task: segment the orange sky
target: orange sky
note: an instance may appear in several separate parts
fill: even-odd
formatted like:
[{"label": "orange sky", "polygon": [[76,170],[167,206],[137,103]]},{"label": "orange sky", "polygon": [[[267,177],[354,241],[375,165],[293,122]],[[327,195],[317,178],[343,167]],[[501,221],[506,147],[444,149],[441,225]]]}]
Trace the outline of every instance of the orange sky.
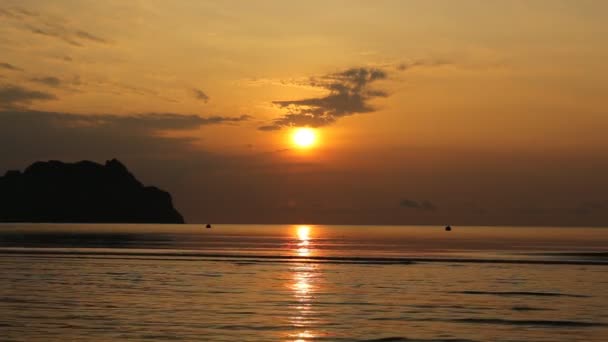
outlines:
[{"label": "orange sky", "polygon": [[[269,1],[50,1],[4,0],[0,6],[0,169],[23,168],[37,159],[89,160],[121,159],[145,182],[169,189],[187,220],[205,222],[361,223],[429,223],[602,225],[608,221],[608,160],[607,56],[608,4],[602,1],[311,1],[301,2]],[[317,126],[318,144],[305,152],[295,150],[290,138],[293,126]]]}]

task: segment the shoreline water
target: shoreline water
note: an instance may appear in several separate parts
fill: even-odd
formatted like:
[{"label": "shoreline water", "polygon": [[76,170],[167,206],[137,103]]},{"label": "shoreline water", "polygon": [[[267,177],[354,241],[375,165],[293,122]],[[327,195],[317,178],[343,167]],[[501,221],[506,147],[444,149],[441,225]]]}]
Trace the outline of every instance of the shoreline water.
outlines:
[{"label": "shoreline water", "polygon": [[81,340],[93,341],[124,340],[290,341],[295,342],[334,341],[500,341],[604,341],[608,333],[608,295],[605,290],[608,283],[608,229],[594,228],[577,230],[575,234],[564,228],[493,229],[472,227],[457,227],[451,232],[423,227],[273,226],[214,226],[212,230],[189,225],[175,231],[173,227],[150,225],[18,225],[8,229],[0,228],[0,326],[6,339],[16,341]]}]

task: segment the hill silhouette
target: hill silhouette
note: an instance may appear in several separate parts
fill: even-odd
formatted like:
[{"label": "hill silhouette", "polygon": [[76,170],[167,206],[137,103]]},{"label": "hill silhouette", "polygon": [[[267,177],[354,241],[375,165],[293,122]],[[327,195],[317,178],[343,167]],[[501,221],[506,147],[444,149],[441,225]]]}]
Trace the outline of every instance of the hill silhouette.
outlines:
[{"label": "hill silhouette", "polygon": [[120,161],[113,159],[102,165],[88,160],[75,163],[66,163],[58,161],[36,162],[23,171],[8,171],[0,180],[0,222],[119,223],[184,223],[183,217],[173,206],[170,194],[155,187],[145,186],[136,179]]}]

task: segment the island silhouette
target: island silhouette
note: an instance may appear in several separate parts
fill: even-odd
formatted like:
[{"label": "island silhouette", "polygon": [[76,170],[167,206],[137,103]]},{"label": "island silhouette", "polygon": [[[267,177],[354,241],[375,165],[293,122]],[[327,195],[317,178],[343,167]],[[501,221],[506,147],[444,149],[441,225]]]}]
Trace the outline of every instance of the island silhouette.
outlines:
[{"label": "island silhouette", "polygon": [[82,161],[74,163],[66,163],[59,161],[36,162],[22,171],[8,171],[0,180],[0,222],[69,223],[184,223],[183,217],[174,207],[169,193],[152,186],[145,186],[135,178],[123,164],[115,158],[102,165],[91,161]]}]

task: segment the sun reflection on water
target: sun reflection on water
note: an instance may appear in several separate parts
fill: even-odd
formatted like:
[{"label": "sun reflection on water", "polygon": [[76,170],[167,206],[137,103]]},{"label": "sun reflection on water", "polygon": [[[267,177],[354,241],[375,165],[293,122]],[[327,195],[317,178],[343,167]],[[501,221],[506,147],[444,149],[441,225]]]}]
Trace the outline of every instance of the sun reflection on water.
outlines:
[{"label": "sun reflection on water", "polygon": [[310,256],[310,249],[305,247],[301,247],[297,249],[298,255],[298,256],[305,257]]},{"label": "sun reflection on water", "polygon": [[293,341],[296,342],[306,342],[308,339],[316,337],[315,336],[315,335],[308,331],[305,331],[292,335],[297,339]]},{"label": "sun reflection on water", "polygon": [[297,303],[293,307],[294,311],[290,319],[290,322],[294,328],[303,330],[289,335],[296,342],[304,342],[316,336],[310,328],[315,320],[315,313],[313,309],[313,304],[314,294],[316,290],[314,282],[314,278],[317,271],[317,265],[313,264],[295,264],[292,269],[293,279],[289,286]]},{"label": "sun reflection on water", "polygon": [[311,230],[310,226],[302,225],[297,227],[297,235],[299,240],[302,241],[308,241],[310,238],[310,234]]},{"label": "sun reflection on water", "polygon": [[[300,331],[288,335],[290,340],[296,342],[306,342],[318,336],[311,328],[316,319],[313,307],[314,293],[316,293],[318,284],[315,279],[318,273],[318,265],[310,263],[296,263],[291,268],[292,276],[292,280],[289,286],[297,303],[293,307],[294,311],[290,321],[293,327]],[[295,230],[296,240],[293,246],[296,254],[301,257],[307,257],[311,255],[313,248],[313,241],[311,238],[311,226],[297,226]]]},{"label": "sun reflection on water", "polygon": [[297,226],[296,230],[297,240],[297,255],[301,257],[307,257],[311,255],[311,226],[302,225],[301,226]]}]

